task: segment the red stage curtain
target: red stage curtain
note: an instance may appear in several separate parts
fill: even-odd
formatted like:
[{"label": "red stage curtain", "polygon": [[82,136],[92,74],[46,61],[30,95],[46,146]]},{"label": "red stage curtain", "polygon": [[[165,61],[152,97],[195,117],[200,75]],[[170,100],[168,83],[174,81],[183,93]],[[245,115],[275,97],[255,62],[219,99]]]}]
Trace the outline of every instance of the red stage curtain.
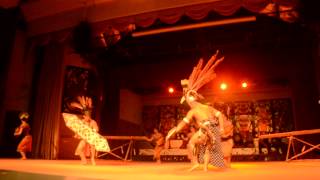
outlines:
[{"label": "red stage curtain", "polygon": [[112,26],[117,29],[121,30],[125,28],[130,24],[134,24],[141,27],[146,27],[150,26],[158,19],[162,22],[168,24],[173,24],[179,21],[181,17],[185,15],[194,20],[199,20],[204,18],[212,11],[224,16],[228,16],[232,15],[236,12],[241,8],[244,8],[252,12],[257,13],[261,13],[267,5],[275,3],[277,5],[293,7],[297,6],[299,0],[226,0],[222,1],[218,1],[205,4],[195,5],[184,7],[168,9],[152,12],[144,13],[133,16],[123,17],[116,19],[99,22],[94,24],[95,30],[98,34],[105,31],[106,28]]},{"label": "red stage curtain", "polygon": [[32,129],[33,135],[33,155],[35,158],[48,159],[54,159],[57,157],[59,129],[59,124],[61,116],[61,103],[62,99],[63,79],[63,46],[57,43],[51,43],[46,45],[41,69],[40,74],[38,74],[39,78],[37,88],[37,92],[35,102],[35,111],[33,117],[33,125]]},{"label": "red stage curtain", "polygon": [[[268,13],[270,16],[270,10],[280,10],[284,8],[287,10],[291,8],[295,8],[298,4],[299,0],[223,0],[207,3],[198,4],[182,7],[165,9],[156,11],[149,10],[147,9],[140,13],[135,11],[136,15],[132,15],[93,23],[93,27],[94,33],[97,36],[105,32],[112,27],[118,30],[123,31],[131,24],[135,24],[136,26],[145,28],[151,26],[158,20],[164,23],[169,24],[175,24],[180,20],[182,16],[187,16],[192,19],[199,20],[205,18],[210,12],[214,12],[224,16],[228,16],[232,15],[237,12],[240,8],[244,8],[252,12],[257,13]],[[71,29],[66,30],[45,35],[42,41],[51,40],[57,41],[64,40],[70,35]],[[280,18],[284,20],[289,22],[293,22],[295,18],[291,19],[285,16],[289,13],[284,13]],[[280,9],[270,9],[266,10],[266,8],[271,6],[277,7]],[[293,17],[298,15],[294,14]]]}]

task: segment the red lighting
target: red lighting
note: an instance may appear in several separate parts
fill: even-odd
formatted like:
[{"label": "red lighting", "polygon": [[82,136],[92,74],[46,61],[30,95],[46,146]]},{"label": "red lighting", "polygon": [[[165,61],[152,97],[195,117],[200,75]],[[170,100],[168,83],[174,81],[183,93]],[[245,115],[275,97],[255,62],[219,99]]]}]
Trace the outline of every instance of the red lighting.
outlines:
[{"label": "red lighting", "polygon": [[170,94],[174,93],[175,89],[174,91],[174,88],[170,87],[169,86],[168,91]]},{"label": "red lighting", "polygon": [[241,84],[242,88],[247,88],[248,86],[249,85],[245,82],[244,82]]},{"label": "red lighting", "polygon": [[220,86],[221,91],[222,90],[226,90],[228,86],[227,85],[226,83],[221,83]]}]

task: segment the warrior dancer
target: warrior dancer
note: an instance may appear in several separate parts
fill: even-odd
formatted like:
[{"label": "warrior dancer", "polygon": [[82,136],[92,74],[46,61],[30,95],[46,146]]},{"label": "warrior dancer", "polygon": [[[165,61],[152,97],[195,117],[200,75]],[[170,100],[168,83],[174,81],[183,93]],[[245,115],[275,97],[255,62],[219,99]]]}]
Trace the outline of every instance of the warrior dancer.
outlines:
[{"label": "warrior dancer", "polygon": [[22,139],[18,145],[17,150],[21,155],[21,159],[23,160],[27,159],[26,154],[27,152],[31,152],[32,148],[32,137],[30,134],[30,129],[31,129],[28,123],[27,122],[29,118],[29,114],[27,112],[23,112],[19,114],[19,118],[21,121],[21,122],[20,126],[15,129],[14,136],[17,136],[24,135],[23,139]]},{"label": "warrior dancer", "polygon": [[[92,102],[91,98],[85,97],[81,96],[83,97],[78,97],[80,104],[76,102],[74,102],[71,104],[74,108],[75,107],[82,109],[83,113],[83,122],[89,126],[91,128],[97,132],[99,131],[98,125],[97,124],[91,117]],[[81,160],[81,164],[87,164],[87,160],[86,157],[90,155],[92,165],[96,165],[95,160],[95,148],[94,146],[89,144],[83,139],[81,139],[80,136],[76,135],[75,136],[76,138],[80,138],[80,142],[79,143],[74,154],[80,156]]]},{"label": "warrior dancer", "polygon": [[[191,151],[193,156],[191,161],[195,165],[189,170],[192,170],[199,166],[199,162],[204,164],[204,170],[207,171],[208,165],[209,163],[215,166],[220,168],[224,168],[225,166],[223,158],[223,154],[221,144],[221,135],[224,131],[223,126],[223,115],[221,112],[210,106],[201,103],[198,101],[204,97],[197,92],[201,87],[213,79],[216,75],[214,71],[215,67],[224,59],[222,57],[216,61],[218,51],[208,62],[202,70],[203,60],[201,59],[198,64],[194,69],[188,80],[182,80],[181,84],[183,88],[184,95],[181,100],[181,103],[185,101],[187,102],[191,109],[188,112],[185,118],[175,127],[169,131],[167,135],[166,140],[170,139],[174,134],[182,130],[186,125],[191,123],[192,120],[195,120],[195,122],[199,128],[199,129],[195,134],[190,140],[189,145],[189,151]],[[199,152],[196,151],[196,146],[199,146]]]}]

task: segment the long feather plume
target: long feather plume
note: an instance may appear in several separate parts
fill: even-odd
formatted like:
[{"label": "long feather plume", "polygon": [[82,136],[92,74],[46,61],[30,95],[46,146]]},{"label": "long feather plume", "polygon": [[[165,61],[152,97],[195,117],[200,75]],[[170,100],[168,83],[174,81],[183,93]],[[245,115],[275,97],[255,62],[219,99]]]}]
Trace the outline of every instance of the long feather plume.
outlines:
[{"label": "long feather plume", "polygon": [[202,70],[203,63],[203,59],[200,59],[198,64],[194,67],[192,72],[190,76],[189,75],[189,80],[188,89],[197,91],[203,86],[212,80],[216,77],[216,74],[214,70],[218,64],[222,61],[223,61],[224,57],[221,58],[217,60],[217,58],[219,51],[217,51],[209,60],[206,64]]},{"label": "long feather plume", "polygon": [[78,108],[82,110],[83,110],[83,107],[80,103],[76,102],[71,102],[70,105],[71,107]]},{"label": "long feather plume", "polygon": [[192,72],[190,76],[189,77],[189,84],[190,84],[192,85],[197,79],[201,71],[201,70],[203,63],[203,59],[200,59],[196,67],[194,67]]},{"label": "long feather plume", "polygon": [[77,99],[78,102],[72,102],[71,101],[70,106],[76,108],[83,110],[87,109],[91,109],[92,107],[92,99],[89,97],[82,96],[78,96]]}]

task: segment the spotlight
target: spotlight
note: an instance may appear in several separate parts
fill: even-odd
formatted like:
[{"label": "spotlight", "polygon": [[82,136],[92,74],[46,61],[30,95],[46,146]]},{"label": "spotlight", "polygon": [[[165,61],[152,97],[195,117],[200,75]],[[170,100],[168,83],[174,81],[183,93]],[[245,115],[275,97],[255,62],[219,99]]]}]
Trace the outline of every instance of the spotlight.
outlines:
[{"label": "spotlight", "polygon": [[226,90],[228,86],[227,85],[226,83],[221,83],[220,86],[221,91],[222,90]]},{"label": "spotlight", "polygon": [[173,91],[175,91],[173,87],[169,87],[168,90],[168,92],[171,94],[175,92]]},{"label": "spotlight", "polygon": [[247,82],[242,82],[241,86],[243,87],[241,88],[247,88],[248,86]]}]

